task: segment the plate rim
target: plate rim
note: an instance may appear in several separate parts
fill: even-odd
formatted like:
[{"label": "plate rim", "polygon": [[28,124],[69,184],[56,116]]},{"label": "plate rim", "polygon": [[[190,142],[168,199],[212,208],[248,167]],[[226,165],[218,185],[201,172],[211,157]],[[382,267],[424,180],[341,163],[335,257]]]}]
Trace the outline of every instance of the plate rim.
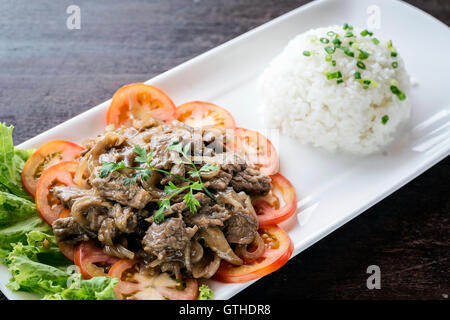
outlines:
[{"label": "plate rim", "polygon": [[[316,232],[309,237],[307,241],[295,247],[291,259],[295,256],[321,239],[327,236],[368,209],[424,172],[446,157],[450,155],[450,150],[444,150],[426,161],[421,162],[416,166],[417,170],[411,172],[405,177],[397,181],[366,204],[358,208],[341,219],[330,224],[323,230]],[[313,7],[327,4],[334,0],[316,0],[298,7],[244,33],[180,64],[144,82],[145,83],[151,83],[156,82],[172,75],[187,67],[200,63],[211,55],[215,54],[243,40],[292,16],[296,15]],[[34,142],[43,138],[48,135],[52,131],[64,126],[69,122],[89,116],[93,113],[102,109],[111,103],[111,99],[109,99],[31,138],[16,146],[20,148],[32,146]],[[408,3],[397,0],[373,0],[373,4],[380,3],[396,3],[404,7],[404,9],[413,10],[427,19],[432,23],[438,22],[441,26],[446,27],[449,32],[449,27],[441,21],[424,11]],[[230,295],[232,297],[258,280],[253,280],[233,289]],[[4,295],[9,299],[13,299],[10,294],[9,289],[6,289],[3,283],[0,283],[0,288]],[[351,3],[357,0],[343,0]]]}]

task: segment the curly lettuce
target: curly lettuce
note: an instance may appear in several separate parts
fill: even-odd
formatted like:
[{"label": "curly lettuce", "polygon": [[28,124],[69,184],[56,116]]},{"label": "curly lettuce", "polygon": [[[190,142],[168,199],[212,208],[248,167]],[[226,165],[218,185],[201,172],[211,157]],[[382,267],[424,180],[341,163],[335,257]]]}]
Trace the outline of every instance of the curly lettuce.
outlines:
[{"label": "curly lettuce", "polygon": [[[55,266],[49,264],[54,262],[52,257],[55,253],[53,243],[47,250],[44,245],[44,240],[39,244],[29,244],[18,243],[13,245],[13,249],[8,255],[5,260],[8,268],[12,275],[12,277],[7,287],[15,291],[19,290],[41,294],[57,293],[62,291],[66,288],[66,284],[70,274],[66,271],[69,264],[67,260],[66,264]],[[41,233],[47,242],[51,236]],[[28,235],[28,242],[32,243],[29,238],[34,235]]]},{"label": "curly lettuce", "polygon": [[199,291],[198,300],[210,300],[214,298],[214,294],[213,290],[210,289],[208,285],[204,284],[203,284],[199,287]]},{"label": "curly lettuce", "polygon": [[114,292],[114,288],[118,281],[118,279],[114,277],[95,277],[91,279],[87,280],[83,280],[79,274],[78,274],[70,279],[73,280],[72,284],[66,289],[58,293],[54,294],[45,295],[44,300],[117,300]]},{"label": "curly lettuce", "polygon": [[13,126],[7,126],[4,124],[0,123],[0,191],[11,193],[19,197],[30,200],[32,201],[32,197],[25,191],[21,182],[21,173],[24,163],[31,153],[31,150],[25,151],[21,151],[14,148],[12,136]]},{"label": "curly lettuce", "polygon": [[0,123],[0,262],[4,263],[11,273],[12,277],[7,287],[15,291],[21,290],[41,295],[44,299],[61,300],[108,300],[115,299],[114,288],[118,280],[110,277],[98,277],[88,280],[83,280],[73,264],[60,251],[51,227],[42,220],[37,213],[34,199],[27,194],[21,183],[21,172],[24,164],[34,150],[20,150],[13,147],[12,128]]}]

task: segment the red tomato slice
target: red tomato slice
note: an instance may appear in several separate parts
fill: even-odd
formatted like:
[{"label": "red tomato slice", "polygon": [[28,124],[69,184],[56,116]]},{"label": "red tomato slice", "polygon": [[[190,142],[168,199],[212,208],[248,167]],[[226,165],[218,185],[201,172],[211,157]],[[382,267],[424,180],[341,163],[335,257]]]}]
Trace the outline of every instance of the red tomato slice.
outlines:
[{"label": "red tomato slice", "polygon": [[220,127],[227,128],[235,128],[235,121],[232,115],[226,110],[214,104],[208,102],[198,101],[192,101],[179,106],[176,108],[177,116],[177,120],[178,120],[194,128],[210,126]]},{"label": "red tomato slice", "polygon": [[258,132],[252,130],[241,128],[237,128],[234,130],[235,140],[231,144],[232,148],[239,154],[243,155],[249,162],[259,168],[262,174],[269,175],[277,173],[279,169],[279,160],[277,152],[271,141]]},{"label": "red tomato slice", "polygon": [[[64,256],[66,256],[69,260],[74,261],[75,247],[74,245],[63,242],[59,242],[58,244],[61,252],[62,252]],[[59,218],[65,218],[70,216],[70,210],[68,209],[63,209],[63,210],[60,215]]]},{"label": "red tomato slice", "polygon": [[80,243],[75,250],[74,261],[76,265],[80,268],[80,271],[84,279],[90,279],[96,276],[106,276],[105,269],[111,267],[115,263],[121,259],[113,257],[105,253],[105,252],[94,240],[88,240],[90,241]]},{"label": "red tomato slice", "polygon": [[[259,226],[262,227],[277,224],[288,219],[290,217],[295,213],[297,206],[297,198],[295,190],[289,180],[279,173],[271,176],[272,182],[272,189],[270,194],[263,197],[259,197],[252,201],[254,207],[258,216]],[[281,208],[277,194],[281,194],[284,204]]]},{"label": "red tomato slice", "polygon": [[260,278],[277,270],[285,264],[293,253],[293,244],[287,233],[279,227],[275,225],[262,228],[259,231],[264,242],[265,248],[262,256],[254,261],[246,261],[242,266],[234,266],[224,261],[222,261],[220,266],[213,278],[216,280],[227,283],[239,283],[246,282]]},{"label": "red tomato slice", "polygon": [[114,95],[110,106],[107,113],[107,124],[113,124],[117,127],[124,126],[132,126],[132,119],[143,120],[147,120],[151,118],[162,121],[171,121],[176,119],[176,115],[175,106],[171,99],[161,90],[153,86],[141,83],[136,83],[124,86],[117,90]]},{"label": "red tomato slice", "polygon": [[121,259],[112,266],[107,276],[117,277],[119,280],[114,290],[117,298],[122,300],[125,299],[133,299],[144,300],[162,298],[174,300],[195,300],[198,295],[198,284],[196,279],[185,279],[185,287],[182,291],[175,288],[167,287],[169,285],[174,285],[175,281],[166,274],[160,274],[154,277],[153,277],[140,273],[137,267],[138,260]]},{"label": "red tomato slice", "polygon": [[63,242],[59,242],[58,245],[60,250],[65,257],[72,261],[74,261],[75,249],[74,245],[65,243]]},{"label": "red tomato slice", "polygon": [[37,183],[35,200],[36,202],[37,211],[46,222],[51,225],[54,221],[60,217],[60,215],[64,209],[64,207],[60,202],[50,191],[54,187],[59,185],[74,186],[73,178],[79,163],[75,161],[65,161],[56,164],[46,169],[42,174]]},{"label": "red tomato slice", "polygon": [[30,157],[26,162],[23,168],[21,176],[23,185],[27,192],[34,197],[36,192],[37,181],[45,169],[61,161],[72,161],[78,158],[83,149],[84,148],[72,142],[61,140],[57,140],[48,142],[39,147]]}]

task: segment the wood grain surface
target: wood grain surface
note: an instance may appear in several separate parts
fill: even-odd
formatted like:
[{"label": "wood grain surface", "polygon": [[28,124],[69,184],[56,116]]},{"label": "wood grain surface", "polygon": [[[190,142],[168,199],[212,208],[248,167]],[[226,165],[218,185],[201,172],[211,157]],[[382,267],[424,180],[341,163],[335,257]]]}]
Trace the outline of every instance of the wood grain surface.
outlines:
[{"label": "wood grain surface", "polygon": [[[15,125],[14,135],[15,143],[20,143],[110,98],[116,89],[124,84],[144,81],[301,5],[310,1],[280,0],[176,0],[133,1],[106,0],[86,1],[82,0],[52,1],[0,0],[0,120]],[[393,194],[290,261],[282,270],[266,277],[237,295],[235,299],[447,299],[450,292],[449,264],[450,159],[447,158]],[[413,0],[407,1],[450,25],[450,1]],[[382,289],[369,291],[366,286],[366,267],[376,264],[381,268]],[[71,3],[81,7],[81,30],[66,29],[66,9]]]}]

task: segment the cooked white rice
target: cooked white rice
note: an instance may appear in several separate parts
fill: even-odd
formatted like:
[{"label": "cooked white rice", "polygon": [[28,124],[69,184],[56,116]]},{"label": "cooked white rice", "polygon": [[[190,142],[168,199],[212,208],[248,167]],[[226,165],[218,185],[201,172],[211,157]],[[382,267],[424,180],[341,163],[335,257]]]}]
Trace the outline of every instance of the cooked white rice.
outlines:
[{"label": "cooked white rice", "polygon": [[[348,38],[344,37],[346,31],[340,25],[307,31],[291,40],[281,54],[275,58],[261,76],[259,83],[262,110],[266,124],[280,129],[282,133],[297,139],[302,143],[324,148],[330,151],[345,151],[357,154],[366,154],[378,151],[392,141],[399,126],[409,118],[411,109],[409,96],[410,81],[403,62],[399,55],[392,57],[386,41],[377,38],[380,42],[376,45],[372,40],[376,35],[364,37],[360,35],[361,29],[356,28],[350,31],[357,37]],[[336,66],[325,60],[327,54],[324,49],[327,46],[333,46],[331,42],[327,44],[321,43],[320,38],[333,39],[326,33],[330,31],[337,33],[346,47],[349,40],[359,44],[358,48],[350,48],[355,54],[354,58],[347,55],[339,48],[332,55],[332,59],[336,61]],[[364,70],[356,66],[360,49],[371,55],[362,62],[367,66]],[[336,79],[327,80],[326,72],[341,71],[343,83],[338,84]],[[362,78],[377,81],[364,89],[364,84],[354,77],[355,72],[360,72]],[[392,83],[407,96],[403,101],[390,91]],[[398,61],[398,67],[393,69],[392,62]],[[311,56],[304,56],[305,51],[309,52]],[[384,125],[383,118],[390,118]]]}]

